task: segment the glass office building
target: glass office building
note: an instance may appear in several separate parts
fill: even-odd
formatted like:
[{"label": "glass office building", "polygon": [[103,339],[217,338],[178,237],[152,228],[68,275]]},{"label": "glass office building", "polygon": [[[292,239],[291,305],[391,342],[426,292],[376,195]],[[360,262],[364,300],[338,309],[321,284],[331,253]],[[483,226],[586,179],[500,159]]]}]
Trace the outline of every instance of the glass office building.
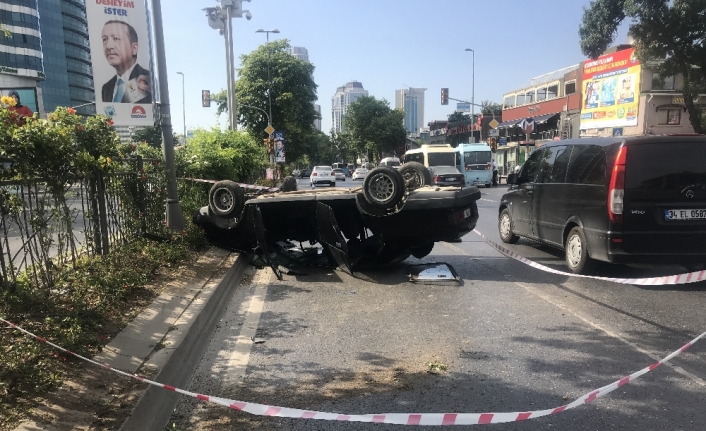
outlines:
[{"label": "glass office building", "polygon": [[[45,79],[41,84],[45,112],[51,112],[60,106],[77,107],[77,111],[82,114],[95,114],[95,97],[91,66],[90,49],[84,0],[40,0],[38,6],[42,43]],[[6,1],[15,2],[25,0],[0,0],[0,2]]]}]

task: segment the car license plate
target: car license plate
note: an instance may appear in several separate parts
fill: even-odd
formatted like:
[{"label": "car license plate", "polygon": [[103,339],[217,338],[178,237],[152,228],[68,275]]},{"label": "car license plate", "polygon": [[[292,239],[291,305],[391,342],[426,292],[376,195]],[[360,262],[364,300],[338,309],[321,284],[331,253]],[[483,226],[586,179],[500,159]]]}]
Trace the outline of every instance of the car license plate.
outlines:
[{"label": "car license plate", "polygon": [[665,220],[706,220],[706,209],[670,209],[665,211]]},{"label": "car license plate", "polygon": [[474,181],[473,184],[476,185],[480,184],[481,185],[485,183],[482,181]]},{"label": "car license plate", "polygon": [[470,209],[465,209],[463,215],[464,213],[464,218],[469,218],[471,215],[471,209],[469,208]]},{"label": "car license plate", "polygon": [[456,180],[453,178],[446,178],[445,181],[450,182],[452,182]]}]

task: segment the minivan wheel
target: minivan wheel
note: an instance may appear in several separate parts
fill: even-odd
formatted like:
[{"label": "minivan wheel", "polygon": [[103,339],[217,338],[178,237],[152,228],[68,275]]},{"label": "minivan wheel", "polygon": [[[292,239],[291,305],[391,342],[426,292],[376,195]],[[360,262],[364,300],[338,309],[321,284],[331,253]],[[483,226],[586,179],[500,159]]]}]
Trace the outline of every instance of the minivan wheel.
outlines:
[{"label": "minivan wheel", "polygon": [[570,271],[575,274],[588,274],[594,267],[595,261],[589,257],[586,238],[580,227],[574,227],[568,234],[565,247],[565,261]]},{"label": "minivan wheel", "polygon": [[491,186],[491,184],[485,184],[486,189],[487,188],[490,188]]},{"label": "minivan wheel", "polygon": [[499,233],[502,241],[506,243],[513,244],[517,243],[519,241],[520,237],[516,235],[512,232],[512,224],[509,211],[506,207],[501,213],[499,217]]}]

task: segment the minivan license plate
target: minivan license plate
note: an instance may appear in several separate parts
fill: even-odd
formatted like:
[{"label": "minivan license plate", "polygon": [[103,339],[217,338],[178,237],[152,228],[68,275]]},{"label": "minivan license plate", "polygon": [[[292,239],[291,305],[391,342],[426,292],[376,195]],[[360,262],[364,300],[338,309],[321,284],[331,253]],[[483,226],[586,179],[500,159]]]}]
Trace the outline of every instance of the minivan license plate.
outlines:
[{"label": "minivan license plate", "polygon": [[669,210],[665,210],[665,220],[669,221],[674,220],[706,220],[706,209],[671,209]]}]

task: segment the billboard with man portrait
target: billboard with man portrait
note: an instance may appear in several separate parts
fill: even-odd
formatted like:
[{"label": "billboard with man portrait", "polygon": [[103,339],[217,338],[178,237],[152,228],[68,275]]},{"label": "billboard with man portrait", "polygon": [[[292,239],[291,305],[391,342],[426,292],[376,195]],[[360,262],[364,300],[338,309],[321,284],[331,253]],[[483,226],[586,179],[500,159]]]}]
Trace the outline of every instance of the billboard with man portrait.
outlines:
[{"label": "billboard with man portrait", "polygon": [[86,2],[86,6],[96,100],[96,113],[110,115],[116,125],[153,125],[153,96],[152,56],[146,6],[143,0],[94,0]]},{"label": "billboard with man portrait", "polygon": [[600,56],[595,60],[588,60],[584,63],[583,78],[583,95],[580,125],[580,129],[584,130],[588,129],[633,126],[637,126],[638,118],[639,90],[641,66],[636,57],[633,49],[624,50]]}]

